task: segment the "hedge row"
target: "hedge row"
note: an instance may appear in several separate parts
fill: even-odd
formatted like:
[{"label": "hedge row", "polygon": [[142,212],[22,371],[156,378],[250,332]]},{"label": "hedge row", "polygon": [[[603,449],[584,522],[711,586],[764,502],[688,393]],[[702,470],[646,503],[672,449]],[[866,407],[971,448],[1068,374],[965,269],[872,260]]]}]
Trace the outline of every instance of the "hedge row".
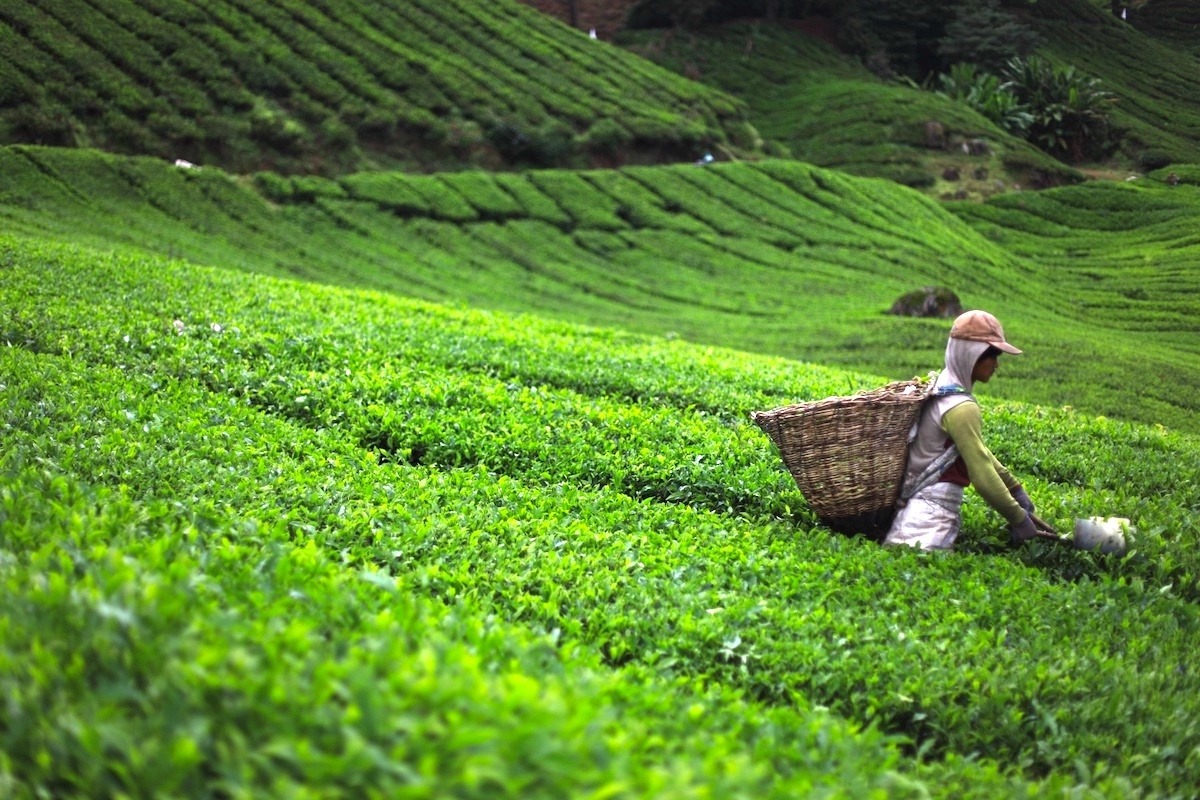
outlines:
[{"label": "hedge row", "polygon": [[[150,777],[184,788],[196,773],[237,776],[235,786],[394,787],[421,779],[428,791],[520,793],[549,780],[547,795],[623,784],[629,794],[656,795],[668,779],[705,791],[787,796],[837,785],[918,794],[890,773],[899,771],[946,795],[991,796],[1015,791],[1180,794],[1195,783],[1200,743],[1189,654],[1197,600],[1195,439],[1021,407],[1000,408],[994,446],[1023,476],[1048,517],[1061,526],[1088,512],[1130,514],[1144,536],[1124,560],[1041,546],[1007,552],[996,517],[969,502],[963,552],[950,558],[887,550],[815,528],[766,441],[743,416],[765,400],[842,391],[847,376],[678,345],[246,276],[10,240],[6,246],[5,440],[21,497],[36,498],[61,475],[112,492],[117,510],[68,558],[33,532],[63,529],[35,500],[5,519],[8,620],[21,620],[5,676],[25,689],[20,726],[5,729],[7,769],[19,786],[71,789],[102,778],[129,791]],[[696,389],[717,408],[705,413],[653,386],[689,386],[713,358],[726,366]],[[80,653],[69,683],[49,683],[36,652]],[[569,778],[538,756],[541,729],[585,769]],[[394,591],[413,598],[411,634],[378,615]],[[53,563],[96,580],[54,600]],[[166,739],[139,735],[169,724],[162,708],[180,709],[193,725]],[[423,737],[395,724],[415,705],[419,720],[454,728]],[[144,647],[120,658],[103,643],[125,634]],[[545,727],[561,698],[578,698],[574,712]],[[94,686],[138,686],[135,695],[85,691]],[[191,623],[183,615],[220,602],[219,611]],[[1175,481],[1164,486],[1159,462],[1176,464]],[[483,778],[474,758],[505,766]],[[471,637],[482,624],[496,650]],[[435,669],[463,677],[430,684]],[[523,665],[559,663],[545,676]],[[98,508],[89,496],[64,508]],[[447,637],[424,641],[426,625]],[[423,651],[447,651],[431,666]]]},{"label": "hedge row", "polygon": [[589,38],[519,3],[432,2],[382,6],[366,3],[247,2],[228,0],[199,7],[179,0],[81,2],[70,0],[45,8],[28,0],[16,0],[0,10],[0,50],[14,69],[0,80],[0,142],[87,146],[209,163],[245,173],[269,165],[286,172],[332,175],[380,161],[423,169],[439,162],[560,165],[584,160],[592,152],[610,157],[616,145],[674,156],[730,139],[743,114],[743,106],[731,97],[648,64],[622,50]]},{"label": "hedge row", "polygon": [[[6,178],[0,210],[10,230],[54,234],[70,241],[147,250],[242,270],[387,290],[438,301],[460,302],[723,344],[896,377],[921,374],[941,364],[946,323],[885,315],[895,298],[922,286],[947,286],[966,304],[994,311],[1032,357],[1012,360],[994,389],[1000,395],[1195,430],[1194,351],[1173,330],[1192,330],[1195,314],[1193,230],[1200,203],[1193,186],[1148,180],[1112,188],[1097,184],[945,208],[909,190],[789,162],[648,168],[566,174],[356,175],[336,181],[261,173],[255,183],[262,195],[215,169],[185,170],[150,161],[41,147],[0,150]],[[1063,226],[1075,206],[1086,227]],[[1125,218],[1140,208],[1145,225],[1131,227]]]}]

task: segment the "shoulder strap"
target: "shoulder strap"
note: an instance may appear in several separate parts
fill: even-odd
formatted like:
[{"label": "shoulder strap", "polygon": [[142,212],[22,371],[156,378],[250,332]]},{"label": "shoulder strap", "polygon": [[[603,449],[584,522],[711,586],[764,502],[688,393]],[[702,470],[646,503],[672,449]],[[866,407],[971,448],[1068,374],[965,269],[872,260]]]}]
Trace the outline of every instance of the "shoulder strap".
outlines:
[{"label": "shoulder strap", "polygon": [[[912,496],[937,482],[945,471],[959,456],[957,449],[952,443],[920,474],[903,483],[898,500],[898,505],[904,505]],[[955,396],[962,396],[962,402],[970,401],[975,403],[975,399],[963,386],[956,384],[944,384],[931,391],[926,402],[931,403],[940,398]],[[915,438],[920,417],[914,422],[909,435],[909,443]]]},{"label": "shoulder strap", "polygon": [[945,384],[934,389],[929,396],[934,397],[942,397],[954,395],[965,395],[969,398],[973,399],[972,395],[963,387],[957,384]]},{"label": "shoulder strap", "polygon": [[946,449],[919,475],[910,482],[906,481],[902,487],[897,505],[903,505],[914,495],[937,482],[942,474],[958,457],[958,450],[953,444]]}]

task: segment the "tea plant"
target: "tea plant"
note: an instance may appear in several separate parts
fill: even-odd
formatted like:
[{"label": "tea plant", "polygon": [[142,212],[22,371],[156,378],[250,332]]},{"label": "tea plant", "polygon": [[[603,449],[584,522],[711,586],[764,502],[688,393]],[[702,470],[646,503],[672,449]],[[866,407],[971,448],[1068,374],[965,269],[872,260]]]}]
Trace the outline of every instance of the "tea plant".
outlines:
[{"label": "tea plant", "polygon": [[[1104,796],[1183,793],[1196,779],[1195,677],[1185,667],[1197,598],[1195,438],[1026,406],[987,404],[997,453],[1023,475],[1047,518],[1064,527],[1075,514],[1125,513],[1143,536],[1120,560],[1042,545],[1007,551],[999,522],[969,503],[963,552],[950,557],[889,550],[821,530],[745,411],[790,399],[850,391],[871,379],[690,345],[461,309],[10,238],[3,247],[5,485],[2,524],[5,646],[0,676],[16,706],[3,725],[2,777],[17,795],[171,786],[188,795],[202,775],[234,792],[303,785],[316,792],[417,790],[438,794],[621,794],[870,794],[970,796],[1074,790]],[[1166,484],[1158,460],[1176,465]]]},{"label": "tea plant", "polygon": [[599,120],[616,121],[629,132],[628,150],[687,152],[731,141],[744,122],[741,102],[570,29],[514,0],[488,4],[464,0],[383,6],[358,2],[207,3],[203,8],[173,0],[149,5],[117,0],[90,3],[65,0],[52,6],[16,0],[0,8],[0,54],[5,65],[0,84],[0,142],[100,147],[118,152],[180,158],[243,172],[270,166],[284,172],[339,174],[380,162],[428,169],[430,164],[565,165],[595,153],[611,156],[611,146],[585,136]]},{"label": "tea plant", "polygon": [[120,246],[241,270],[391,291],[426,299],[523,312],[838,365],[876,375],[908,377],[940,367],[947,326],[943,321],[894,318],[882,313],[913,286],[950,285],[966,305],[989,308],[1031,356],[1006,362],[996,395],[1196,431],[1195,350],[1173,331],[1187,330],[1195,311],[1194,230],[1200,206],[1194,187],[1157,180],[1125,185],[1100,184],[945,207],[902,187],[781,160],[725,165],[628,168],[614,171],[431,175],[368,172],[332,181],[261,175],[249,183],[210,168],[184,171],[149,159],[124,159],[65,149],[0,148],[6,182],[0,190],[0,216],[7,229],[107,247]]}]

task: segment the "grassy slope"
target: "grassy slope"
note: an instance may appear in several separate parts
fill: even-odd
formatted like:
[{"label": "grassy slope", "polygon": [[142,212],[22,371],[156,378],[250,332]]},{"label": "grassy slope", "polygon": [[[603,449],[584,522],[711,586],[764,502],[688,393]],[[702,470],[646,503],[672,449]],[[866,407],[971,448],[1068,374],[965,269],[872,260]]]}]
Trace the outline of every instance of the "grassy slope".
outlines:
[{"label": "grassy slope", "polygon": [[[975,197],[991,195],[1016,183],[1026,184],[1075,182],[1080,175],[1001,129],[966,106],[914,88],[880,80],[857,61],[815,37],[797,29],[768,24],[740,23],[691,34],[630,33],[621,41],[633,51],[731,93],[748,103],[751,120],[764,138],[785,144],[793,158],[865,176],[882,177],[929,189],[935,195],[952,194],[964,188]],[[931,120],[943,124],[948,147],[944,150],[927,147],[925,127]],[[985,138],[992,148],[988,156],[966,156],[959,149],[964,140]],[[963,175],[960,181],[943,181],[942,174],[953,166]],[[970,179],[979,168],[989,173],[985,179]]]},{"label": "grassy slope", "polygon": [[[981,165],[989,169],[989,180],[965,185],[972,196],[995,194],[997,175],[1007,184],[1073,181],[1077,175],[964,108],[929,93],[883,83],[854,61],[806,34],[766,24],[738,24],[684,37],[632,34],[627,43],[634,51],[719,87],[747,102],[752,120],[764,137],[786,143],[794,157],[858,174],[885,177],[914,185],[938,179],[946,166],[958,166],[965,176]],[[1046,0],[1018,10],[1043,38],[1042,54],[1096,77],[1119,99],[1113,114],[1118,127],[1128,132],[1127,157],[1155,166],[1166,160],[1184,163],[1200,162],[1200,89],[1196,53],[1188,48],[1196,40],[1194,12],[1166,1],[1144,7],[1133,24],[1123,23],[1089,0]],[[939,119],[953,136],[988,138],[1000,152],[980,165],[979,159],[951,159],[923,148],[925,122]],[[938,196],[964,188],[964,182],[938,182],[931,191]]]},{"label": "grassy slope", "polygon": [[716,142],[727,141],[744,114],[740,102],[571,29],[513,0],[484,3],[450,0],[393,3],[218,0],[204,5],[174,0],[41,3],[12,0],[0,8],[0,141],[89,146],[208,163],[243,172],[262,168],[334,174],[380,162],[424,172],[434,166],[456,167],[473,159],[492,166],[526,163],[564,164],[587,155],[610,158],[614,147],[647,157],[690,157]]},{"label": "grassy slope", "polygon": [[[1038,543],[1016,551],[1000,547],[995,517],[969,501],[962,553],[949,557],[890,550],[818,531],[745,412],[769,402],[841,390],[852,377],[786,361],[353,292],[11,237],[1,241],[5,454],[0,549],[4,715],[0,776],[14,795],[198,790],[423,793],[469,797],[568,796],[940,797],[1177,795],[1196,786],[1197,689],[1190,661],[1199,595],[1197,439],[986,400],[995,451],[1024,476],[1048,519],[1065,526],[1076,513],[1127,513],[1142,529],[1137,553],[1113,560]],[[1176,464],[1176,480],[1163,483],[1159,460]]]},{"label": "grassy slope", "polygon": [[[1088,186],[1048,195],[1017,194],[962,217],[980,225],[981,234],[914,190],[788,162],[575,173],[543,172],[496,176],[484,173],[420,177],[369,173],[333,181],[269,181],[272,196],[291,198],[278,207],[216,170],[182,171],[151,160],[125,159],[69,150],[11,148],[0,152],[7,184],[0,211],[9,229],[121,245],[233,268],[392,291],[415,297],[539,314],[848,367],[891,378],[908,377],[940,366],[946,323],[889,317],[883,313],[900,293],[929,284],[949,286],[971,307],[988,307],[1008,322],[1009,335],[1029,350],[1029,357],[1006,362],[994,390],[1000,395],[1196,430],[1196,352],[1178,334],[1195,328],[1195,227],[1200,205],[1194,186]],[[1069,222],[1046,220],[1036,212],[1047,204],[1063,216],[1059,196],[1084,209],[1071,240]],[[1001,217],[1013,232],[999,230],[984,214]]]},{"label": "grassy slope", "polygon": [[[1153,166],[1164,160],[1186,163],[1200,162],[1200,56],[1159,36],[1148,35],[1084,0],[1051,0],[1037,3],[1029,19],[1045,39],[1044,52],[1058,62],[1075,65],[1087,74],[1101,78],[1104,87],[1119,98],[1112,115],[1119,126],[1127,128],[1131,154],[1150,159]],[[1148,16],[1156,13],[1149,7],[1141,11]],[[1181,25],[1187,26],[1187,17],[1178,17]],[[1169,30],[1180,30],[1168,24]]]},{"label": "grassy slope", "polygon": [[1189,49],[1200,58],[1200,8],[1188,0],[1149,0],[1139,9],[1134,11],[1130,23],[1143,32],[1167,42],[1176,47]]}]

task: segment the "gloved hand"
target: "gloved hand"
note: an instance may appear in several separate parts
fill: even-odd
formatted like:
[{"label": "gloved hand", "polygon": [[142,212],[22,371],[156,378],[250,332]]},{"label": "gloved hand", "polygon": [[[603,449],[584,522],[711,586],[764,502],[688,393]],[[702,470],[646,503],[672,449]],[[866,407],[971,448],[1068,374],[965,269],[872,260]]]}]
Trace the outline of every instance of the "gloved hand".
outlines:
[{"label": "gloved hand", "polygon": [[1035,508],[1033,503],[1029,496],[1022,486],[1019,485],[1009,491],[1014,500],[1029,514],[1035,513]]},{"label": "gloved hand", "polygon": [[1012,543],[1022,543],[1038,536],[1037,528],[1028,513],[1021,523],[1010,526],[1010,535]]}]

